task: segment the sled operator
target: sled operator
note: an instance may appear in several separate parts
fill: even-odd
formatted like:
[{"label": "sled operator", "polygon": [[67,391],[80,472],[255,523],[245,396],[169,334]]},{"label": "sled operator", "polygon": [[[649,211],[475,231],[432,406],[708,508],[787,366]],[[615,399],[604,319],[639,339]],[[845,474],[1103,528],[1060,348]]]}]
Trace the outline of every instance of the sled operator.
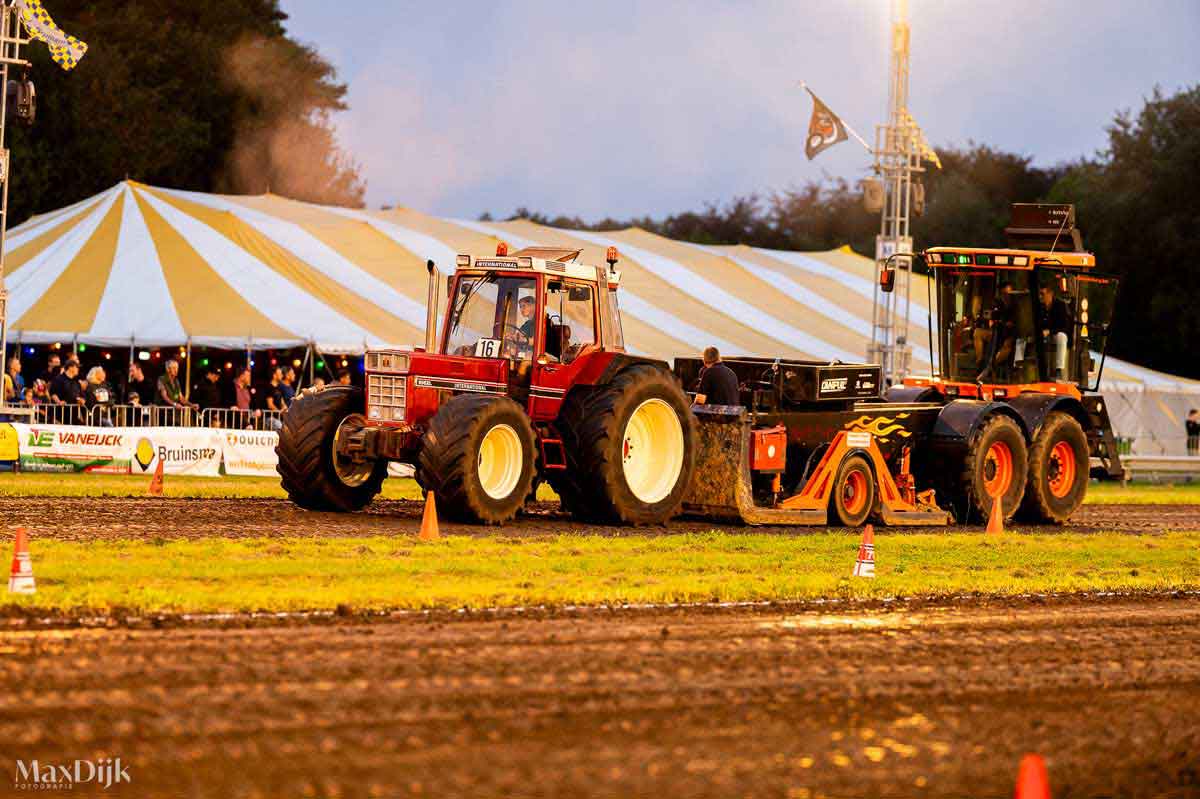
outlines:
[{"label": "sled operator", "polygon": [[739,388],[739,381],[734,371],[722,362],[717,348],[710,346],[703,351],[702,356],[704,367],[701,372],[698,390],[694,399],[694,404],[702,404],[736,406],[740,405]]}]

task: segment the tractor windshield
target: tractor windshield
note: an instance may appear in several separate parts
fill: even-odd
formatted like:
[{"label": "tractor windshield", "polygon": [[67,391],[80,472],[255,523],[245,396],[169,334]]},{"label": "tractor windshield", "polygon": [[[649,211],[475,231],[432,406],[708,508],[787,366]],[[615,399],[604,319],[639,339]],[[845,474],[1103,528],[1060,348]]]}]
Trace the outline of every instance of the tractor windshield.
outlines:
[{"label": "tractor windshield", "polygon": [[505,277],[494,274],[464,276],[459,279],[449,321],[445,353],[449,354],[491,358],[531,359],[535,327],[536,299],[536,282],[534,278]]},{"label": "tractor windshield", "polygon": [[938,313],[942,323],[941,359],[944,378],[955,381],[1002,383],[1034,382],[1037,378],[1038,363],[1034,339],[1034,324],[1029,272],[1024,270],[991,270],[966,267],[940,269],[938,276]]}]

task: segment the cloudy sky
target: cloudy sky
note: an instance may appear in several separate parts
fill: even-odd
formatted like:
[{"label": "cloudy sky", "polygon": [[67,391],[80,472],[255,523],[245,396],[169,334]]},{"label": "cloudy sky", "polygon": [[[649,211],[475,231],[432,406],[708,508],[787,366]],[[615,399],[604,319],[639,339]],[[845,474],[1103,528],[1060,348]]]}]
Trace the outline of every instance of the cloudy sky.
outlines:
[{"label": "cloudy sky", "polygon": [[[788,188],[825,175],[858,179],[870,161],[861,146],[849,141],[808,163],[802,150],[811,104],[796,83],[804,78],[832,108],[869,140],[887,105],[889,0],[503,0],[487,3],[476,0],[282,0],[291,34],[318,47],[349,85],[351,110],[337,119],[343,145],[363,166],[370,205],[399,204],[442,215],[507,214],[518,206],[593,219],[683,211],[742,194]],[[1157,84],[1169,92],[1200,81],[1200,2],[1193,0],[910,0],[912,43],[911,110],[935,144],[962,144],[972,140],[1033,156],[1040,165],[1073,159],[1105,146],[1105,127],[1117,109],[1137,108]]]}]

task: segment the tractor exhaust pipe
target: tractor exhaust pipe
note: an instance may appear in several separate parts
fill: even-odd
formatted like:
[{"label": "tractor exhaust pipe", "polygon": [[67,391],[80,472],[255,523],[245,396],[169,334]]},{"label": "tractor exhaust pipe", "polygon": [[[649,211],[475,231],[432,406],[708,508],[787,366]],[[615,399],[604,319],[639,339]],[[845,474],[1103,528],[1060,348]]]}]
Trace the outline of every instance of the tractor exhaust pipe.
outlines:
[{"label": "tractor exhaust pipe", "polygon": [[436,352],[437,344],[437,330],[438,286],[440,279],[440,273],[432,259],[426,261],[429,275],[427,295],[427,310],[425,340],[425,351],[431,353]]}]

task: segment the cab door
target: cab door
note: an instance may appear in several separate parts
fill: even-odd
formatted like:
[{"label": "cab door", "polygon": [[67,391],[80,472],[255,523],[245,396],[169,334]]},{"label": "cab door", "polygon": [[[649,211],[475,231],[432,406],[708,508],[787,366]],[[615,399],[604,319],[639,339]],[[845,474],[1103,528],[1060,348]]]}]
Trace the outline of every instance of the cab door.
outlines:
[{"label": "cab door", "polygon": [[587,358],[583,357],[600,347],[595,284],[564,279],[547,280],[543,301],[543,328],[540,332],[530,388],[529,414],[536,421],[549,421],[555,419],[566,393],[575,382]]}]

